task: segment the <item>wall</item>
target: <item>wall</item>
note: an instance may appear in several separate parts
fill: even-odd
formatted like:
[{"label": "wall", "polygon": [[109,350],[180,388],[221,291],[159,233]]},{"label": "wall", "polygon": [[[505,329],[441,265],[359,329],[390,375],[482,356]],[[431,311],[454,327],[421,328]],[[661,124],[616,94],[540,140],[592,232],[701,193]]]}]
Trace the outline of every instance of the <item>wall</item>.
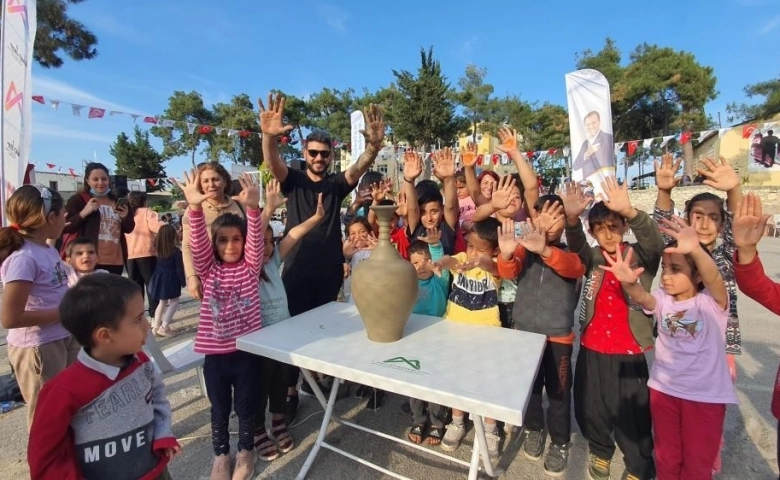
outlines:
[{"label": "wall", "polygon": [[[761,198],[764,209],[764,213],[773,214],[780,214],[780,186],[769,187],[763,186],[753,186],[743,185],[743,193],[755,193]],[[677,208],[681,210],[684,208],[685,201],[700,193],[707,192],[715,193],[725,199],[726,195],[705,186],[690,186],[688,187],[678,187],[673,190],[672,198]],[[634,190],[630,191],[630,195],[633,205],[638,209],[648,212],[652,212],[657,194],[657,189],[653,188],[642,190]]]}]

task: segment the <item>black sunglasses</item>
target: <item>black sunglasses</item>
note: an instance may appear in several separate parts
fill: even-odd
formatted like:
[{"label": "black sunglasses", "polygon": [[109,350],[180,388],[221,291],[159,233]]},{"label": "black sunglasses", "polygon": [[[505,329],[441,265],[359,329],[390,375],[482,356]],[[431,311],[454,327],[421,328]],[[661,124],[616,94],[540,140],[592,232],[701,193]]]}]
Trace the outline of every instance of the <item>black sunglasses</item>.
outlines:
[{"label": "black sunglasses", "polygon": [[307,149],[308,154],[313,158],[317,158],[318,153],[322,159],[326,159],[329,158],[330,154],[330,150],[323,150]]}]

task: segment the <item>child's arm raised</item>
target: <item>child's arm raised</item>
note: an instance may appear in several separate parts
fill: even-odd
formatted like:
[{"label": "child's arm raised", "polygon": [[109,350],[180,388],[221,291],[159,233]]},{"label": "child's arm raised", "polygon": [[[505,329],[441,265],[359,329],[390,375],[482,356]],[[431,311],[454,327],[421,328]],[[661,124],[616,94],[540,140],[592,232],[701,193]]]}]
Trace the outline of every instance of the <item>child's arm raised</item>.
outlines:
[{"label": "child's arm raised", "polygon": [[205,219],[202,209],[202,203],[209,198],[213,198],[216,194],[204,194],[198,190],[199,174],[197,170],[192,169],[189,176],[185,171],[182,182],[174,179],[184,194],[189,206],[188,214],[189,220],[191,257],[195,268],[195,274],[201,277],[201,282],[214,265],[215,261],[213,250],[208,237]]},{"label": "child's arm raised", "polygon": [[673,208],[671,193],[680,181],[680,177],[674,177],[680,166],[682,161],[682,157],[675,161],[672,153],[663,154],[660,162],[654,161],[655,180],[658,191],[657,195],[656,204],[657,209],[664,211],[671,211]]},{"label": "child's arm raised", "polygon": [[403,183],[401,191],[406,209],[406,231],[410,232],[414,232],[420,221],[420,212],[415,185],[416,179],[422,174],[423,164],[421,155],[408,149],[404,154],[404,160]]},{"label": "child's arm raised", "polygon": [[497,233],[500,252],[497,261],[497,268],[499,276],[503,279],[515,279],[522,271],[526,253],[526,248],[520,244],[516,237],[515,224],[514,219],[503,219]]},{"label": "child's arm raised", "polygon": [[537,175],[525,159],[519,150],[517,144],[517,135],[515,131],[506,127],[502,127],[498,132],[498,136],[501,143],[497,148],[507,154],[513,161],[516,167],[524,188],[525,196],[525,204],[531,211],[539,196],[539,189],[537,185]]},{"label": "child's arm raised", "polygon": [[459,205],[454,177],[455,171],[454,157],[451,149],[448,147],[442,150],[437,150],[432,156],[434,164],[434,175],[443,183],[444,213],[444,217],[447,224],[452,230],[457,231],[458,225],[459,209]]},{"label": "child's arm raised", "polygon": [[462,166],[464,167],[464,172],[467,190],[475,205],[478,207],[489,202],[482,192],[478,180],[475,170],[475,167],[477,155],[477,148],[475,144],[471,142],[468,142],[460,156]]},{"label": "child's arm raised", "polygon": [[257,180],[251,174],[242,173],[239,178],[242,190],[239,194],[232,197],[233,200],[239,203],[245,208],[247,219],[247,234],[244,249],[244,260],[257,276],[262,268],[264,257],[264,236],[265,232],[262,228],[261,214],[259,210],[260,195]]},{"label": "child's arm raised", "polygon": [[681,217],[674,217],[670,220],[664,220],[662,230],[677,241],[677,246],[666,248],[665,253],[676,253],[690,256],[693,260],[702,282],[709,293],[720,307],[724,309],[728,306],[728,295],[725,283],[713,258],[704,249],[700,243],[694,227],[690,226]]},{"label": "child's arm raised", "polygon": [[656,298],[645,290],[639,282],[640,275],[645,269],[641,267],[634,269],[630,266],[633,253],[633,249],[629,247],[626,251],[625,260],[619,252],[614,259],[606,252],[602,252],[609,266],[603,265],[597,265],[602,269],[613,273],[617,279],[621,282],[623,289],[627,295],[644,309],[648,311],[654,311],[656,306]]},{"label": "child's arm raised", "polygon": [[497,212],[509,207],[512,202],[517,196],[514,191],[516,184],[515,178],[508,175],[501,178],[498,183],[496,189],[493,193],[490,202],[481,205],[477,208],[473,217],[474,222],[485,220]]},{"label": "child's arm raised", "polygon": [[560,195],[564,203],[564,212],[566,227],[565,226],[566,241],[570,251],[577,253],[585,264],[586,268],[589,268],[591,260],[591,249],[587,242],[583,226],[580,217],[590,202],[590,201],[583,193],[580,185],[576,182],[570,182],[563,187]]},{"label": "child's arm raised", "polygon": [[261,228],[264,233],[267,230],[273,215],[277,209],[281,207],[286,201],[286,200],[281,193],[281,186],[279,182],[273,179],[268,182],[265,189],[266,197],[266,203],[265,207],[262,211],[261,218],[262,221]]},{"label": "child's arm raised", "polygon": [[730,213],[736,211],[742,199],[741,181],[738,175],[734,169],[723,156],[720,156],[718,163],[709,158],[703,160],[702,163],[706,168],[698,168],[697,172],[706,178],[703,183],[715,189],[727,193],[727,209]]},{"label": "child's arm raised", "polygon": [[324,207],[322,201],[322,193],[319,193],[317,205],[315,213],[308,219],[302,223],[292,228],[284,238],[280,242],[278,246],[280,256],[283,260],[297,243],[302,238],[321,222],[325,215]]}]

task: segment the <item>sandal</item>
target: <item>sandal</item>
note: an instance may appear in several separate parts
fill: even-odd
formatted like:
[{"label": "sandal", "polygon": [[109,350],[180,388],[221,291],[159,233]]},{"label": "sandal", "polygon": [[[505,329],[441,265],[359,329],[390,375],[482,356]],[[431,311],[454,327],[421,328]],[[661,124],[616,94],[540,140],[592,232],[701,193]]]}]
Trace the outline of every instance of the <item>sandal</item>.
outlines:
[{"label": "sandal", "polygon": [[254,446],[258,459],[269,462],[276,459],[281,455],[275,443],[269,436],[264,427],[259,435],[255,435]]},{"label": "sandal", "polygon": [[415,444],[421,444],[425,437],[424,431],[426,426],[422,425],[414,425],[409,431],[407,435],[408,440]]},{"label": "sandal", "polygon": [[429,432],[426,442],[429,445],[440,445],[445,433],[445,429],[442,427],[432,427]]},{"label": "sandal", "polygon": [[276,440],[279,452],[284,454],[292,450],[295,446],[293,438],[288,430],[287,425],[283,422],[275,423],[277,422],[272,422],[271,433]]}]

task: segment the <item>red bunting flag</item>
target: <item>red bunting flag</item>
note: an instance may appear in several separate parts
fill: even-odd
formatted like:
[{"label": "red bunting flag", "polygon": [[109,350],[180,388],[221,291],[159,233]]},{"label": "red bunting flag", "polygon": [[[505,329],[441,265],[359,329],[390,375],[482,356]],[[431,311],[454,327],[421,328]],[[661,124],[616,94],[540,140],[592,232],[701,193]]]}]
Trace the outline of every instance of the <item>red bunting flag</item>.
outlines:
[{"label": "red bunting flag", "polygon": [[103,118],[105,114],[105,109],[90,107],[89,109],[88,118]]},{"label": "red bunting flag", "polygon": [[492,163],[495,165],[497,165],[500,157],[498,154],[493,154],[492,157]]},{"label": "red bunting flag", "polygon": [[158,119],[156,117],[146,116],[143,120],[144,123],[156,124],[158,123]]},{"label": "red bunting flag", "polygon": [[77,175],[73,168],[70,168],[68,169],[71,176],[75,178],[77,177]]},{"label": "red bunting flag", "polygon": [[198,133],[203,134],[208,134],[212,132],[214,128],[215,127],[205,125],[201,125],[198,129]]},{"label": "red bunting flag", "polygon": [[636,151],[638,146],[638,142],[636,141],[630,141],[628,144],[628,155],[633,155]]},{"label": "red bunting flag", "polygon": [[47,163],[46,162],[46,166],[50,169],[54,169],[56,166],[55,164]]},{"label": "red bunting flag", "polygon": [[744,125],[742,128],[742,139],[746,139],[750,138],[757,126],[758,125],[755,124],[751,125]]},{"label": "red bunting flag", "polygon": [[155,187],[157,184],[157,180],[152,178],[150,178],[146,180],[151,187]]},{"label": "red bunting flag", "polygon": [[478,155],[476,160],[476,164],[481,166],[483,163],[483,155]]},{"label": "red bunting flag", "polygon": [[680,143],[681,145],[685,145],[686,143],[690,142],[691,138],[691,132],[685,131],[687,132],[682,132],[680,136]]},{"label": "red bunting flag", "polygon": [[41,104],[45,104],[45,101],[43,96],[37,95],[33,95],[32,98],[32,100],[37,102]]},{"label": "red bunting flag", "polygon": [[527,158],[532,158],[534,156],[535,152],[531,151],[526,152],[526,154]]},{"label": "red bunting flag", "polygon": [[556,150],[558,149],[552,148],[547,151],[548,155],[556,155],[554,154],[558,151]]},{"label": "red bunting flag", "polygon": [[251,132],[247,130],[243,130],[239,132],[239,136],[242,138],[244,138],[248,137],[251,133]]}]

